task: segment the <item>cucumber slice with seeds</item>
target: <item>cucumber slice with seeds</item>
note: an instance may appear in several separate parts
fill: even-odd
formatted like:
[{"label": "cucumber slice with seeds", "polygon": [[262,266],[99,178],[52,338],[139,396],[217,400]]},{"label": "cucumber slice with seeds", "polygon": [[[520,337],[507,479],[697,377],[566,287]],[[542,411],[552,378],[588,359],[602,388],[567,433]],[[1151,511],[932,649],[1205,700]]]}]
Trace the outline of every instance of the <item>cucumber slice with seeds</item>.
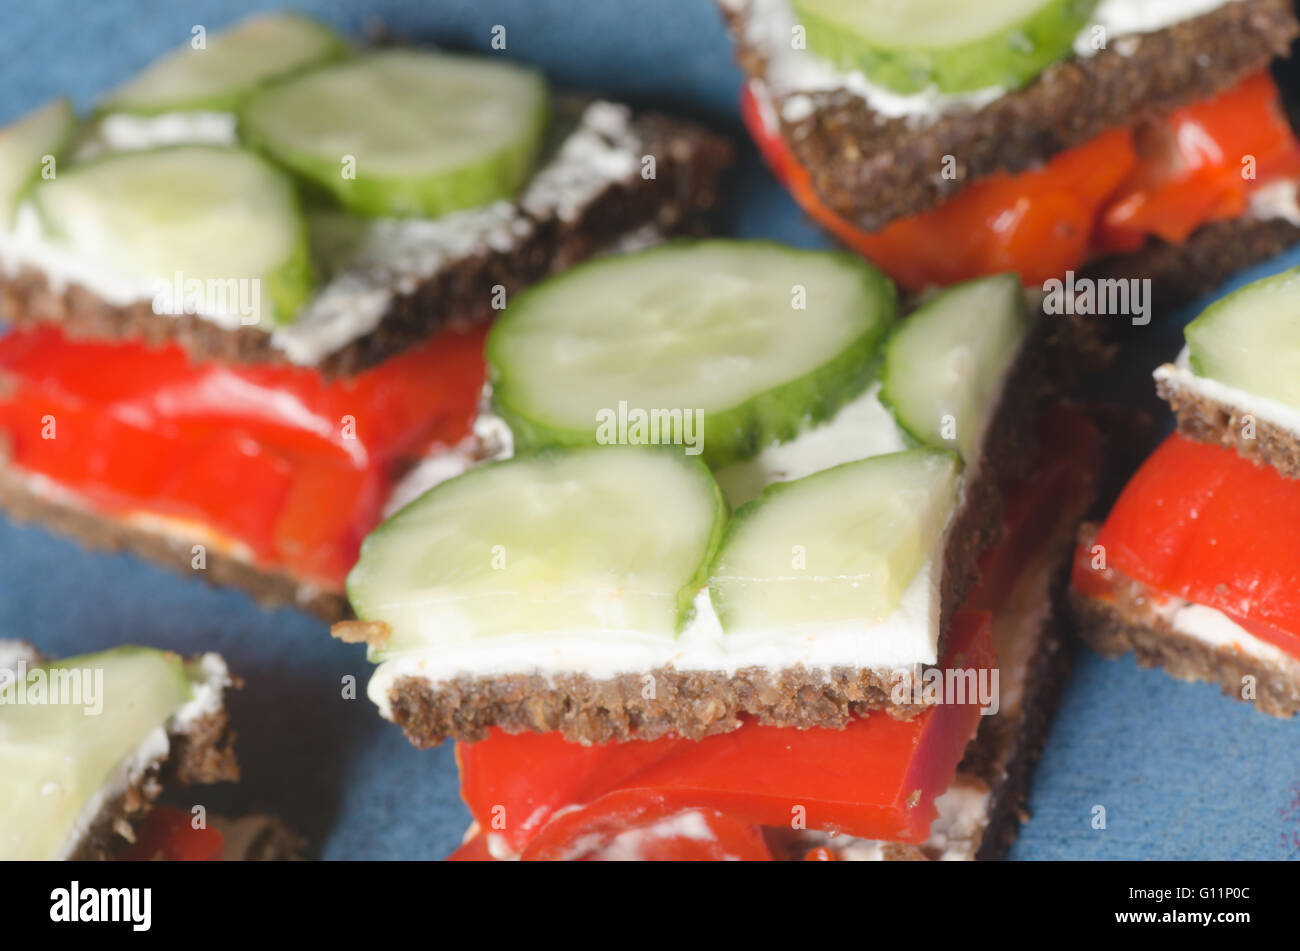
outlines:
[{"label": "cucumber slice with seeds", "polygon": [[704,464],[660,448],[613,447],[552,452],[485,465],[437,486],[390,518],[367,537],[346,588],[358,618],[388,622],[393,632],[380,657],[417,647],[436,646],[507,634],[559,632],[617,636],[620,630],[671,639],[686,623],[728,513],[720,491]]},{"label": "cucumber slice with seeds", "polygon": [[985,427],[999,400],[1007,374],[1018,353],[1030,326],[1027,301],[1017,274],[1003,274],[954,286],[927,301],[902,323],[886,345],[881,394],[882,401],[891,406],[901,426],[921,443],[940,448],[957,449],[967,462],[977,457]]},{"label": "cucumber slice with seeds", "polygon": [[[16,207],[31,186],[41,179],[42,164],[48,155],[57,159],[65,152],[72,138],[76,123],[75,113],[69,99],[61,98],[38,109],[0,130],[0,227],[7,227],[12,221]],[[54,170],[56,177],[59,170],[56,163]]]},{"label": "cucumber slice with seeds", "polygon": [[732,519],[710,571],[709,590],[725,631],[771,631],[775,637],[825,629],[828,625],[877,623],[892,615],[918,572],[936,551],[957,500],[960,463],[953,452],[921,448],[847,463],[801,479],[769,486],[758,499],[741,507]]},{"label": "cucumber slice with seeds", "polygon": [[805,29],[808,48],[842,69],[862,71],[870,80],[901,93],[916,93],[932,87],[947,93],[969,92],[992,87],[1019,88],[1051,64],[1070,55],[1076,35],[1088,24],[1098,0],[794,0],[794,10]]},{"label": "cucumber slice with seeds", "polygon": [[1300,271],[1298,267],[1250,284],[1214,303],[1185,328],[1191,368],[1197,375],[1215,380],[1248,393],[1300,408]]},{"label": "cucumber slice with seeds", "polygon": [[[826,418],[867,386],[879,342],[894,316],[896,301],[892,283],[859,258],[840,253],[803,251],[764,242],[713,240],[673,242],[652,250],[589,262],[518,296],[508,306],[490,334],[487,349],[495,406],[510,426],[521,449],[615,441],[656,441],[678,443],[702,455],[711,468],[751,456],[764,446],[791,438],[806,426]],[[634,431],[632,413],[660,414],[660,425]],[[684,420],[696,420],[696,445],[690,448]],[[668,413],[680,413],[683,427],[663,425]],[[621,416],[630,422],[615,429],[608,422]]]},{"label": "cucumber slice with seeds", "polygon": [[281,14],[251,17],[222,32],[206,38],[205,48],[195,49],[190,42],[160,59],[113,92],[100,104],[99,111],[156,114],[178,111],[234,112],[255,89],[276,78],[321,62],[347,56],[349,46],[341,37],[322,24],[301,15]]},{"label": "cucumber slice with seeds", "polygon": [[[174,654],[142,648],[128,647],[64,660],[50,667],[27,672],[26,703],[17,703],[17,693],[24,685],[8,677],[5,702],[0,702],[0,860],[49,860],[67,845],[81,811],[121,765],[191,697],[191,686],[182,660]],[[33,684],[38,680],[48,687],[44,702],[31,703]],[[60,702],[49,702],[57,690]]]},{"label": "cucumber slice with seeds", "polygon": [[261,92],[243,108],[240,121],[241,136],[302,177],[327,189],[346,207],[365,216],[430,217],[513,197],[530,175],[542,141],[549,107],[546,84],[538,72],[504,60],[415,50],[389,50],[306,73]]},{"label": "cucumber slice with seeds", "polygon": [[[213,299],[209,305],[265,326],[290,320],[312,292],[312,271],[308,256],[306,231],[291,181],[262,157],[244,150],[206,146],[181,146],[113,154],[61,171],[56,179],[39,182],[31,196],[52,239],[148,288],[172,287],[178,274],[183,282],[198,280]],[[243,313],[244,304],[255,305],[254,313]]]}]

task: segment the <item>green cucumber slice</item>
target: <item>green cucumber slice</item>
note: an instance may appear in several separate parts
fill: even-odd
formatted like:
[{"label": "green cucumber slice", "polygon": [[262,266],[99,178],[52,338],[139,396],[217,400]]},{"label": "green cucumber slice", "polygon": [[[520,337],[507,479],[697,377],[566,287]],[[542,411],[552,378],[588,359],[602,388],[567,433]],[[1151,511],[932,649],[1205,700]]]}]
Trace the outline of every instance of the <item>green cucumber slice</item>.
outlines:
[{"label": "green cucumber slice", "polygon": [[[0,226],[6,227],[11,224],[17,205],[31,186],[40,179],[43,161],[47,155],[58,159],[67,149],[77,123],[71,101],[62,97],[34,111],[0,130]],[[57,164],[54,168],[57,177]]]},{"label": "green cucumber slice", "polygon": [[901,426],[921,443],[939,448],[958,449],[966,462],[977,458],[985,427],[1001,396],[1004,380],[1019,351],[1030,325],[1027,301],[1017,274],[1002,274],[954,286],[927,301],[901,324],[885,346],[881,399],[892,408]]},{"label": "green cucumber slice", "polygon": [[206,48],[194,49],[191,41],[158,60],[104,98],[98,109],[99,113],[126,112],[149,115],[178,111],[234,112],[254,90],[276,78],[316,64],[348,55],[348,43],[325,25],[299,14],[279,13],[248,18],[225,31],[206,38]]},{"label": "green cucumber slice", "polygon": [[249,101],[240,114],[241,136],[299,175],[331,192],[346,207],[365,216],[430,217],[513,197],[530,175],[542,141],[548,113],[548,92],[543,78],[535,71],[507,61],[427,51],[388,50],[315,70],[265,89]]},{"label": "green cucumber slice", "polygon": [[1289,406],[1300,407],[1300,266],[1248,285],[1214,303],[1185,328],[1191,368],[1196,374],[1261,397],[1272,399]]},{"label": "green cucumber slice", "polygon": [[727,516],[726,503],[706,466],[672,451],[653,448],[612,447],[551,452],[486,465],[434,487],[368,535],[346,587],[358,618],[389,623],[393,633],[379,658],[415,647],[435,646],[506,634],[562,632],[618,636],[619,631],[672,638],[687,622]]},{"label": "green cucumber slice", "polygon": [[[508,306],[490,334],[486,349],[496,406],[522,448],[622,441],[679,443],[714,467],[752,456],[764,446],[792,438],[804,427],[827,418],[868,384],[877,347],[894,316],[897,298],[889,280],[861,259],[842,253],[798,250],[767,242],[713,240],[673,242],[648,251],[587,262],[518,296]],[[634,414],[659,415],[660,422],[636,430]],[[695,420],[694,446],[685,422]]]},{"label": "green cucumber slice", "polygon": [[794,10],[805,30],[808,48],[842,69],[860,71],[874,82],[899,92],[914,93],[933,87],[948,93],[970,92],[991,87],[1018,88],[1053,63],[1070,55],[1076,35],[1088,24],[1098,0],[793,0]]},{"label": "green cucumber slice", "polygon": [[[76,657],[26,673],[25,703],[16,702],[23,684],[6,677],[5,702],[0,703],[0,860],[55,858],[66,845],[83,810],[122,764],[192,696],[183,661],[174,654],[144,648],[128,647]],[[34,677],[46,683],[45,702],[34,702]],[[55,690],[67,702],[48,703]]]},{"label": "green cucumber slice", "polygon": [[732,519],[710,571],[709,591],[725,632],[767,630],[789,633],[825,629],[829,624],[874,624],[892,615],[921,567],[934,556],[958,497],[959,461],[953,452],[920,448],[847,463],[798,480],[771,485],[757,499],[741,507]]},{"label": "green cucumber slice", "polygon": [[31,196],[51,238],[158,293],[175,285],[178,273],[182,282],[201,281],[204,295],[211,295],[209,311],[223,308],[251,325],[257,317],[263,325],[290,320],[310,295],[313,281],[305,227],[291,181],[262,157],[244,150],[209,146],[180,146],[111,154],[61,172],[56,179],[39,182]]}]

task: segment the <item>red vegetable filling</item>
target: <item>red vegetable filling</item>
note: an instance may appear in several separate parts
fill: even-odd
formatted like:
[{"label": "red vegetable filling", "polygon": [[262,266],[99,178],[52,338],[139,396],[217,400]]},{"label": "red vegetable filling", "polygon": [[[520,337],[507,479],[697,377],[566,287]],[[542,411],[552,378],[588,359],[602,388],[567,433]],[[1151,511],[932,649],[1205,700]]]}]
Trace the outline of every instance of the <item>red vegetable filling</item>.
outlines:
[{"label": "red vegetable filling", "polygon": [[1029,286],[1060,276],[1096,256],[1137,250],[1152,236],[1178,245],[1202,224],[1239,217],[1246,211],[1250,193],[1263,184],[1300,177],[1300,146],[1286,119],[1274,81],[1265,71],[1245,80],[1232,90],[1131,129],[1116,129],[1056,156],[1039,169],[1015,175],[997,174],[975,181],[939,208],[893,222],[875,233],[865,233],[822,204],[812,188],[808,172],[800,166],[777,129],[767,127],[751,89],[743,92],[742,115],[764,158],[802,207],[843,242],[878,264],[909,290],[949,284],[988,274],[1015,270]]},{"label": "red vegetable filling", "polygon": [[1287,479],[1270,467],[1257,465],[1228,449],[1193,441],[1174,433],[1157,449],[1128,484],[1089,548],[1078,549],[1072,580],[1075,589],[1088,596],[1112,601],[1122,576],[1139,581],[1158,597],[1175,598],[1214,608],[1256,636],[1300,658],[1300,480]]},{"label": "red vegetable filling", "polygon": [[66,339],[56,327],[44,326],[0,337],[0,429],[13,467],[44,478],[102,516],[169,525],[182,536],[337,591],[356,559],[361,539],[377,524],[392,483],[411,462],[436,445],[454,445],[470,432],[483,379],[482,331],[445,333],[350,379],[327,382],[315,370],[299,367],[193,363],[180,347]]}]

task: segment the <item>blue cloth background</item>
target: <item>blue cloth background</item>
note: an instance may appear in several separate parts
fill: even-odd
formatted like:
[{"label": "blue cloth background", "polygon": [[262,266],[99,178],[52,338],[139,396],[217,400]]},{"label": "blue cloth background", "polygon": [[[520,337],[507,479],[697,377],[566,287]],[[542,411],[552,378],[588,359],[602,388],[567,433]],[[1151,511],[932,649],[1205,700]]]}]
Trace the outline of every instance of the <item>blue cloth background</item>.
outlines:
[{"label": "blue cloth background", "polygon": [[[244,781],[198,793],[213,812],[275,812],[309,838],[311,855],[333,859],[438,859],[456,847],[469,818],[458,798],[452,748],[418,752],[364,699],[342,700],[341,680],[352,675],[363,688],[369,671],[360,649],[332,641],[321,623],[292,610],[261,611],[240,593],[209,587],[126,556],[89,553],[40,529],[0,521],[0,637],[25,637],[62,656],[128,641],[186,651],[219,650],[248,682],[234,703]],[[1183,685],[1156,671],[1138,671],[1131,658],[1110,663],[1082,651],[1034,783],[1031,812],[1011,855],[1015,858],[1297,858],[1300,847],[1300,724],[1267,718],[1204,685]],[[506,25],[509,54],[543,67],[556,83],[588,87],[619,97],[676,108],[739,134],[736,104],[740,81],[719,15],[710,0],[444,0],[428,2],[318,0],[293,5],[357,37],[376,19],[413,39],[486,49],[494,24]],[[81,107],[167,49],[188,40],[194,23],[214,30],[263,5],[247,0],[183,3],[165,0],[85,0],[23,4],[7,0],[0,43],[0,123],[67,92]],[[731,177],[734,232],[812,247],[829,246],[744,146],[739,171]],[[1159,410],[1151,393],[1150,370],[1180,347],[1180,321],[1142,330],[1100,387],[1102,394]],[[1106,807],[1107,829],[1090,826],[1095,804]],[[1298,253],[1255,273],[1300,262]]]}]

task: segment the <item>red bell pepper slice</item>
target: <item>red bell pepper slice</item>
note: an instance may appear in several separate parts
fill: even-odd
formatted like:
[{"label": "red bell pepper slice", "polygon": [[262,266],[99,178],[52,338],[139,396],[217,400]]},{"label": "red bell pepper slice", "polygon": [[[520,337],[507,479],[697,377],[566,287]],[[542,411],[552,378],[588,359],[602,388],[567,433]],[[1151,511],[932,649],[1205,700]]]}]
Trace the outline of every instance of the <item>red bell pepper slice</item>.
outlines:
[{"label": "red bell pepper slice", "polygon": [[1235,88],[1209,100],[1180,109],[1160,122],[1143,126],[1137,142],[1142,164],[1109,201],[1095,244],[1102,250],[1124,251],[1138,248],[1150,234],[1176,244],[1185,241],[1195,229],[1208,222],[1238,217],[1246,210],[1248,194],[1257,184],[1300,176],[1300,147],[1282,110],[1278,91],[1270,73],[1264,72],[1246,79]]},{"label": "red bell pepper slice", "polygon": [[[22,470],[45,477],[111,516],[159,516],[195,524],[205,534],[251,551],[257,562],[330,587],[339,587],[356,558],[361,539],[378,522],[388,490],[405,463],[437,444],[454,444],[469,434],[483,380],[482,330],[446,332],[352,378],[327,381],[312,369],[273,365],[194,364],[178,345],[155,348],[136,342],[67,340],[56,326],[43,326],[0,337],[0,436],[5,437],[11,461]],[[45,429],[52,419],[54,439]]]},{"label": "red bell pepper slice", "polygon": [[[909,291],[949,284],[991,273],[1014,270],[1030,286],[1077,268],[1092,256],[1137,250],[1152,235],[1177,244],[1206,222],[1239,216],[1245,209],[1250,190],[1269,181],[1300,177],[1300,147],[1281,109],[1280,97],[1271,76],[1265,70],[1218,97],[1179,110],[1165,120],[1146,122],[1137,130],[1112,130],[1085,144],[1056,155],[1041,168],[1015,175],[995,174],[970,183],[952,199],[935,209],[895,221],[875,233],[866,233],[824,205],[813,190],[809,173],[800,165],[777,128],[768,127],[751,87],[742,92],[741,115],[769,166],[807,213],[852,249],[877,263]],[[1255,158],[1254,179],[1243,176],[1243,157]]]},{"label": "red bell pepper slice", "polygon": [[129,861],[206,861],[221,860],[224,849],[224,839],[220,832],[210,827],[194,828],[190,814],[166,806],[155,806],[137,832],[136,842],[123,854],[123,859]]},{"label": "red bell pepper slice", "polygon": [[1081,593],[1104,598],[1111,595],[1115,571],[1146,585],[1158,594],[1212,607],[1232,618],[1253,634],[1300,658],[1300,480],[1287,479],[1270,467],[1257,465],[1228,449],[1189,440],[1175,433],[1168,437],[1131,479],[1093,541],[1104,550],[1106,571],[1094,571],[1092,549],[1078,551],[1072,582]]}]

